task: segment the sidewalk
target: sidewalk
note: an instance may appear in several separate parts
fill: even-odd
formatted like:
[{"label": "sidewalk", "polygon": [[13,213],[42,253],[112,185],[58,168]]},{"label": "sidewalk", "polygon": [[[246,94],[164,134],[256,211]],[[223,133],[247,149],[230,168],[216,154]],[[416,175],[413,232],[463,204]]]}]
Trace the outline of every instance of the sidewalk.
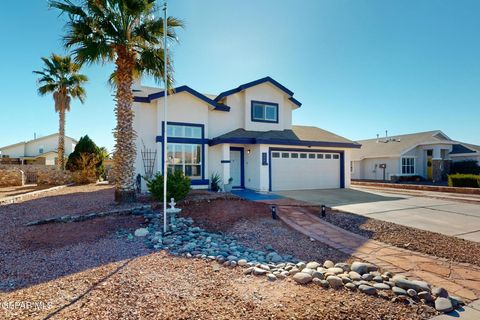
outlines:
[{"label": "sidewalk", "polygon": [[318,241],[325,243],[345,253],[374,264],[385,270],[423,280],[433,285],[445,288],[450,294],[459,296],[468,300],[477,300],[480,296],[480,268],[469,264],[449,262],[448,260],[411,251],[366,238],[330,224],[311,214],[305,208],[290,206],[292,207],[282,206],[279,202],[278,213],[280,218],[291,227]]}]

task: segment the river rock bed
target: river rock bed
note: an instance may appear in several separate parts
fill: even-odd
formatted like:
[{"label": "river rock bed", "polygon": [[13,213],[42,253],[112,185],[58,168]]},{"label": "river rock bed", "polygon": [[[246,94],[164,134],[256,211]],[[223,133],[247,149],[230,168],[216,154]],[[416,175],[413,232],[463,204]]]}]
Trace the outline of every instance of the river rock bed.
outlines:
[{"label": "river rock bed", "polygon": [[444,288],[432,288],[427,282],[408,279],[402,275],[395,275],[389,272],[382,272],[376,266],[364,262],[356,261],[351,264],[345,263],[335,263],[329,260],[322,262],[312,261],[308,262],[302,261],[290,255],[283,255],[269,246],[264,251],[256,250],[240,245],[233,237],[218,233],[209,232],[194,225],[193,218],[173,217],[170,231],[163,233],[163,218],[157,213],[147,209],[134,211],[135,215],[143,215],[149,222],[148,228],[136,229],[135,235],[145,237],[145,244],[154,250],[167,250],[170,254],[190,258],[209,260],[225,267],[242,267],[245,275],[261,276],[272,282],[286,279],[290,279],[301,285],[317,285],[321,288],[344,289],[352,291],[359,291],[365,294],[390,298],[394,302],[398,302],[415,305],[420,303],[434,307],[437,311],[447,313],[463,305],[464,301],[460,297],[449,296]]}]

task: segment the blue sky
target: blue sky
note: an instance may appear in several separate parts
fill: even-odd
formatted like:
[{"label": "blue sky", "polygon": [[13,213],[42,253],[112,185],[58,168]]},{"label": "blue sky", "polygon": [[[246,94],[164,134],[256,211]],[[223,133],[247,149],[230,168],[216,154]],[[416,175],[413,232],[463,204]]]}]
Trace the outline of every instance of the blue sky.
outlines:
[{"label": "blue sky", "polygon": [[[169,13],[186,21],[186,27],[179,35],[181,43],[173,48],[177,85],[186,84],[204,93],[217,93],[268,75],[288,87],[304,105],[294,113],[294,123],[317,126],[355,140],[374,137],[388,130],[391,135],[427,130],[440,129],[452,138],[480,145],[480,18],[480,1],[410,0],[387,1],[383,0],[318,0],[304,1],[276,0],[246,1],[222,0],[170,0]],[[32,138],[34,134],[45,135],[58,131],[58,116],[54,113],[52,97],[41,97],[36,94],[36,78],[31,71],[41,68],[40,57],[54,52],[63,53],[61,38],[64,22],[57,12],[48,9],[46,1],[29,1],[20,9],[16,0],[3,0],[0,15],[0,34],[3,45],[0,55],[2,77],[0,87],[1,101],[0,146]],[[86,133],[101,146],[113,147],[112,130],[115,126],[113,92],[106,82],[113,65],[85,67],[84,72],[90,79],[87,88],[87,99],[84,105],[74,102],[67,118],[67,135],[77,138]],[[145,84],[154,85],[153,81],[146,79]]]}]

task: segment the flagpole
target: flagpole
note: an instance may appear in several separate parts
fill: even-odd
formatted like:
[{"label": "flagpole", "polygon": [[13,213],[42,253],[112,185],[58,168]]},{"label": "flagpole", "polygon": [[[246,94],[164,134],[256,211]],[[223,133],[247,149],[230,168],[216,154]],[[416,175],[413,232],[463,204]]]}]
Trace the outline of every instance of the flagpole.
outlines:
[{"label": "flagpole", "polygon": [[164,229],[164,233],[167,232],[167,179],[168,175],[167,168],[167,161],[168,157],[167,150],[167,142],[168,144],[167,135],[167,101],[168,91],[167,60],[167,1],[165,1],[163,6],[164,16],[163,26],[164,44],[164,115],[163,138],[163,184],[163,207]]}]

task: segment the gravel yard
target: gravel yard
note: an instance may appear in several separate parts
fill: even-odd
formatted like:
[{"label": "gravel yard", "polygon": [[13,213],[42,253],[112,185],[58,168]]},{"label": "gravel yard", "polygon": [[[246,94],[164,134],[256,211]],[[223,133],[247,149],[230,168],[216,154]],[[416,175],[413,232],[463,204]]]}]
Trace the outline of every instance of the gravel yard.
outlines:
[{"label": "gravel yard", "polygon": [[469,263],[475,265],[480,266],[480,243],[475,242],[409,227],[396,224],[349,213],[332,210],[327,213],[325,220],[337,226],[363,236],[396,246],[423,253],[428,254],[458,262]]},{"label": "gravel yard", "polygon": [[332,260],[336,262],[350,262],[350,256],[343,253],[320,242],[313,242],[306,236],[297,231],[292,229],[279,220],[272,220],[270,207],[264,203],[241,200],[223,200],[219,199],[207,203],[203,202],[194,203],[188,207],[184,208],[182,215],[192,217],[197,225],[205,229],[213,231],[223,232],[234,237],[242,244],[258,250],[265,250],[269,245],[276,251],[291,255],[299,259],[309,261],[313,260],[317,261]]},{"label": "gravel yard", "polygon": [[359,293],[344,291],[324,290],[315,285],[301,286],[289,281],[270,283],[263,278],[243,275],[239,269],[219,268],[214,271],[212,263],[200,260],[173,258],[163,251],[129,260],[108,264],[35,286],[14,292],[0,295],[2,301],[23,301],[27,300],[44,301],[51,303],[49,310],[39,310],[34,314],[24,309],[19,309],[13,314],[4,309],[6,319],[42,319],[51,314],[51,319],[247,319],[419,319],[427,319],[432,314],[425,312],[425,307],[419,306],[412,307]]},{"label": "gravel yard", "polygon": [[[267,319],[427,319],[436,313],[432,308],[421,304],[410,306],[389,301],[391,296],[381,293],[376,297],[346,290],[321,289],[317,284],[299,285],[290,279],[269,282],[263,277],[244,275],[241,268],[226,268],[205,260],[174,257],[164,251],[154,252],[148,249],[141,238],[127,239],[127,234],[145,225],[143,218],[138,216],[114,216],[72,223],[59,223],[27,227],[25,223],[38,219],[58,216],[84,214],[121,208],[113,203],[113,188],[94,185],[61,189],[33,199],[12,205],[0,206],[1,239],[0,248],[0,319],[198,319]],[[245,245],[260,249],[271,246],[280,252],[307,260],[349,261],[349,257],[320,243],[315,242],[283,225],[281,221],[271,219],[269,207],[264,204],[232,199],[218,199],[206,201],[190,201],[184,212],[195,219],[199,226],[215,231],[221,231],[234,236]]]}]

